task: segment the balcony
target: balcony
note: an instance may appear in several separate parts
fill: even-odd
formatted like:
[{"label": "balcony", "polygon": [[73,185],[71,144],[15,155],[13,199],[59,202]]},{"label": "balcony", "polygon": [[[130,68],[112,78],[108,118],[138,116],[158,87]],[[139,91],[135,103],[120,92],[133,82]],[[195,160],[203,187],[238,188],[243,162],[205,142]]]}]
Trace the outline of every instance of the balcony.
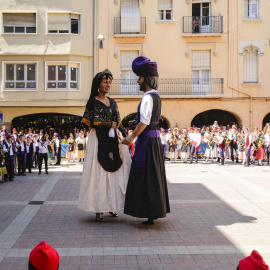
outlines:
[{"label": "balcony", "polygon": [[114,20],[114,37],[122,37],[120,38],[129,37],[145,37],[146,31],[146,17],[115,17]]},{"label": "balcony", "polygon": [[[224,94],[224,79],[222,78],[201,79],[181,78],[175,78],[171,79],[160,79],[159,82],[158,94],[162,96],[215,96],[219,96]],[[143,95],[143,91],[139,91],[139,86],[136,79],[130,80],[128,79],[124,80],[114,79],[112,85],[110,95],[125,96],[138,96]]]},{"label": "balcony", "polygon": [[183,31],[182,36],[187,37],[197,37],[201,36],[205,37],[214,36],[222,36],[223,30],[223,16],[200,16],[202,17],[196,16],[186,16],[184,17],[183,18]]}]

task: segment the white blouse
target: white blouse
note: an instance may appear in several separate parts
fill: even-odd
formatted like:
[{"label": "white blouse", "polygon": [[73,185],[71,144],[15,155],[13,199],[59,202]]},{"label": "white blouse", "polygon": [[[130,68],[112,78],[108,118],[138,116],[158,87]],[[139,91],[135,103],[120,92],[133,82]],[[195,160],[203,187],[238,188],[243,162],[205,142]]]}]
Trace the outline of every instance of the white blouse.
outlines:
[{"label": "white blouse", "polygon": [[149,90],[151,91],[147,91],[144,95],[141,102],[140,113],[140,122],[142,122],[144,124],[149,125],[151,120],[153,107],[153,98],[148,94],[152,93],[156,93],[156,90]]}]

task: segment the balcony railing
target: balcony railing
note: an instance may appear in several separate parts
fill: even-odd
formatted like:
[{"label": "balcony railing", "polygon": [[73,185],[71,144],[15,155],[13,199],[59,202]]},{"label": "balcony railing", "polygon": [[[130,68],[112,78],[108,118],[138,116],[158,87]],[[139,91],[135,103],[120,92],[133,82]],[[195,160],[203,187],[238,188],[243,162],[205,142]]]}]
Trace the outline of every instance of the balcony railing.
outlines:
[{"label": "balcony railing", "polygon": [[121,34],[125,35],[132,34],[142,34],[140,35],[146,34],[146,17],[115,17],[114,20],[114,34]]},{"label": "balcony railing", "polygon": [[187,16],[183,17],[183,33],[186,34],[195,34],[212,33],[219,34],[223,33],[223,17],[221,16]]},{"label": "balcony railing", "polygon": [[[175,79],[160,79],[159,81],[158,94],[161,95],[220,95],[224,94],[224,79],[222,78],[201,79],[181,78],[177,78]],[[110,93],[110,95],[131,96],[141,95],[144,93],[141,91],[139,91],[139,86],[136,80],[130,80],[126,79],[124,80],[114,79]]]}]

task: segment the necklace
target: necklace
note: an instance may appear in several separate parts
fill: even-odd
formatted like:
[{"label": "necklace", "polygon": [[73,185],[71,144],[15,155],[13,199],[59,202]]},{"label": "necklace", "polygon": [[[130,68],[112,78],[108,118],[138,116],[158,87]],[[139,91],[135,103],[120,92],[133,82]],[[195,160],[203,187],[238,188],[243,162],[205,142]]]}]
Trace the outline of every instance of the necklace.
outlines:
[{"label": "necklace", "polygon": [[106,101],[107,99],[106,95],[105,98],[106,99],[104,99],[99,96],[98,96],[101,100]]}]

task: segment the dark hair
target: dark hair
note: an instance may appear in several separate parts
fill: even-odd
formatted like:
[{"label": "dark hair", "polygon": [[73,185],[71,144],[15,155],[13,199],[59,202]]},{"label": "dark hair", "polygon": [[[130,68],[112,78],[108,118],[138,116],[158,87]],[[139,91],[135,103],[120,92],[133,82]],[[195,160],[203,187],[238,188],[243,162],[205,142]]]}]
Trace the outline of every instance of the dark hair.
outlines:
[{"label": "dark hair", "polygon": [[[28,269],[29,270],[38,270],[38,269],[34,267],[30,261],[30,260],[29,258]],[[59,264],[57,269],[58,270],[59,268]]]}]

